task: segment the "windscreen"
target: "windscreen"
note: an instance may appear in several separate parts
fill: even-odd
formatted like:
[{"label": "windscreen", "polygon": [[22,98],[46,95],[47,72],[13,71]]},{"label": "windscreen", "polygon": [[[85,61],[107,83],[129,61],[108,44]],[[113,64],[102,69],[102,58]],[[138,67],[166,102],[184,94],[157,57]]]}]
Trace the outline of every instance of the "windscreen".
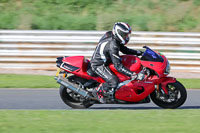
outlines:
[{"label": "windscreen", "polygon": [[146,61],[162,62],[165,60],[158,54],[149,48],[147,47],[143,47],[146,48],[146,51],[144,52],[142,57],[141,60]]}]

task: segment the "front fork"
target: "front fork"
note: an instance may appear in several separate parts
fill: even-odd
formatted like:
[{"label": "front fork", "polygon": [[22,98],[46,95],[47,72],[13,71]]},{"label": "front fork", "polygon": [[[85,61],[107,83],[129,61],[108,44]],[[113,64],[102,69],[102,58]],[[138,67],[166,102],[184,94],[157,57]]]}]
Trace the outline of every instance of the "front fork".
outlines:
[{"label": "front fork", "polygon": [[[167,85],[170,83],[175,83],[176,82],[176,78],[172,77],[162,77],[164,78],[156,79],[155,82],[155,88],[157,91],[158,92],[162,91],[160,92],[164,94],[165,93],[167,95],[169,95],[168,88],[167,90]],[[162,88],[161,89],[161,90],[158,89]]]}]

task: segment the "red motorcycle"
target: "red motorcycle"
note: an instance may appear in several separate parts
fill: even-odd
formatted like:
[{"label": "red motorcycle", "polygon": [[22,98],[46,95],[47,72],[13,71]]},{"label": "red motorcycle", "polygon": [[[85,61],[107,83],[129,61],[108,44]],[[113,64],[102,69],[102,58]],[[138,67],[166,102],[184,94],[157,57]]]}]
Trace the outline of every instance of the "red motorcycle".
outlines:
[{"label": "red motorcycle", "polygon": [[[148,103],[152,100],[157,106],[164,108],[172,108],[172,109],[180,107],[185,101],[187,97],[187,93],[185,87],[173,77],[166,76],[170,73],[170,65],[166,57],[160,53],[154,51],[145,45],[144,47],[142,47],[146,49],[141,58],[131,55],[125,55],[121,56],[121,60],[124,66],[137,73],[140,73],[136,79],[130,79],[130,77],[118,72],[115,68],[113,64],[110,64],[109,67],[114,74],[119,78],[120,82],[118,86],[115,90],[111,90],[105,93],[104,96],[106,100],[106,104],[129,104]],[[58,70],[55,78],[60,85],[60,95],[64,103],[73,108],[87,108],[95,104],[100,104],[97,100],[92,94],[93,89],[97,87],[101,84],[105,82],[102,78],[97,76],[91,69],[90,61],[83,56],[71,56],[69,57],[66,56],[62,57],[58,57],[56,62],[57,64]]]}]

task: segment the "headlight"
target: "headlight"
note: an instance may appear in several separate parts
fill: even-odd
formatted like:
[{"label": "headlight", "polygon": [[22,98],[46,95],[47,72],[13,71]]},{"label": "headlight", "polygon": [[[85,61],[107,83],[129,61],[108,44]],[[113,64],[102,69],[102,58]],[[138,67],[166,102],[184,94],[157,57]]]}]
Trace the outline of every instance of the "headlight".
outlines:
[{"label": "headlight", "polygon": [[166,75],[170,73],[170,65],[168,61],[167,60],[167,64],[164,74],[166,74]]}]

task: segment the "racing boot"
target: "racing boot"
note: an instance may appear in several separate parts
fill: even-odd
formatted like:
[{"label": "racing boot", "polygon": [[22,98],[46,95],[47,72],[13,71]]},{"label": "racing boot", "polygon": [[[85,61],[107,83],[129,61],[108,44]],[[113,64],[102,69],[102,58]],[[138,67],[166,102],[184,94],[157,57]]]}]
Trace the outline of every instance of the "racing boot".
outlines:
[{"label": "racing boot", "polygon": [[105,92],[105,91],[102,86],[102,85],[101,83],[98,87],[93,90],[92,94],[96,99],[97,97],[97,100],[101,103],[106,103],[106,101],[103,95]]}]

